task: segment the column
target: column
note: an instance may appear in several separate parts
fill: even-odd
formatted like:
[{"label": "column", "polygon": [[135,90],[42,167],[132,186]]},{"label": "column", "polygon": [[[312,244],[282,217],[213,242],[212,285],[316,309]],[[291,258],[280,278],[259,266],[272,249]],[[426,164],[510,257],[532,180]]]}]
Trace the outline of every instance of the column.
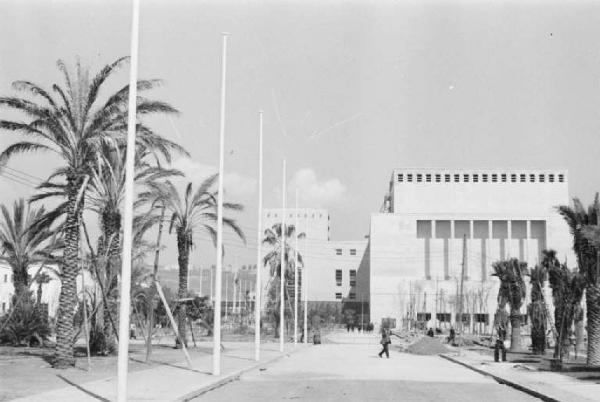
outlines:
[{"label": "column", "polygon": [[490,265],[492,261],[492,247],[491,247],[493,231],[492,233],[492,220],[488,220],[488,239],[486,240],[487,244],[486,262],[485,265],[484,270],[482,274],[483,275],[482,280],[485,281],[487,280],[488,272]]},{"label": "column", "polygon": [[506,250],[507,258],[510,258],[512,249],[511,245],[512,239],[512,222],[509,218],[507,221],[507,243]]},{"label": "column", "polygon": [[445,276],[448,277],[451,275],[451,271],[455,264],[455,257],[456,257],[453,252],[454,251],[454,247],[453,245],[455,237],[455,222],[454,220],[450,220],[450,237],[448,241],[448,263],[447,272],[445,272]]},{"label": "column", "polygon": [[525,258],[529,265],[530,257],[530,253],[529,240],[531,237],[531,224],[530,220],[526,220],[526,230],[525,249],[526,249],[525,254]]},{"label": "column", "polygon": [[431,278],[432,265],[432,261],[436,261],[436,256],[435,258],[436,253],[432,251],[437,242],[436,241],[436,222],[435,220],[431,220],[431,239],[429,239],[429,244],[428,251],[429,253],[428,258],[428,262],[429,268],[427,273],[426,271],[426,279],[428,273]]},{"label": "column", "polygon": [[[467,250],[468,260],[468,261],[471,260],[473,254],[470,249],[474,247],[474,224],[473,220],[469,220],[469,235],[470,233]],[[467,278],[470,278],[470,273],[469,266],[467,263],[466,267],[465,274]]]}]

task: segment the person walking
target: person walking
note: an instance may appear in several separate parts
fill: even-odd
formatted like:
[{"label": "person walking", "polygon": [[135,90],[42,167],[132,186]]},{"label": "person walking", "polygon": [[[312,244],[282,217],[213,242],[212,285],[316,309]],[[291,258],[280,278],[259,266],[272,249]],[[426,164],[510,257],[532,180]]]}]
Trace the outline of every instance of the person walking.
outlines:
[{"label": "person walking", "polygon": [[379,354],[378,354],[380,358],[382,358],[382,354],[385,353],[387,358],[389,358],[389,344],[391,344],[391,341],[388,329],[383,329],[382,332],[382,337],[380,341],[381,346],[382,344],[382,349]]},{"label": "person walking", "polygon": [[499,362],[501,356],[503,362],[507,361],[506,360],[506,349],[504,343],[506,339],[506,329],[502,321],[498,326],[497,333],[498,333],[494,349],[494,362]]}]

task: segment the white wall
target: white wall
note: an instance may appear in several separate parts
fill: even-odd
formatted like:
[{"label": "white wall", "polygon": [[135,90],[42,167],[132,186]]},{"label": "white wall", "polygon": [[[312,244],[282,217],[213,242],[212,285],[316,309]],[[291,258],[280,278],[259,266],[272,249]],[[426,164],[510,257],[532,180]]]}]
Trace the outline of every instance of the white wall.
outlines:
[{"label": "white wall", "polygon": [[[51,278],[50,282],[42,285],[42,295],[41,299],[42,303],[48,304],[49,317],[55,317],[58,309],[58,304],[61,287],[58,273],[58,267],[52,266],[47,268],[42,268],[42,272],[47,273]],[[8,307],[14,292],[14,286],[10,279],[12,274],[12,269],[3,263],[0,267],[0,314],[2,314],[2,303],[6,303],[6,311],[8,311]],[[96,289],[95,282],[89,272],[84,270],[86,290],[93,295],[95,291],[99,295],[99,289]],[[82,281],[82,275],[81,273],[76,277],[77,291],[81,299]],[[28,272],[33,279],[39,269],[39,264],[29,266]],[[38,284],[34,282],[30,284],[30,289],[33,293],[33,297],[37,297]],[[4,275],[8,275],[8,281],[4,283]]]}]

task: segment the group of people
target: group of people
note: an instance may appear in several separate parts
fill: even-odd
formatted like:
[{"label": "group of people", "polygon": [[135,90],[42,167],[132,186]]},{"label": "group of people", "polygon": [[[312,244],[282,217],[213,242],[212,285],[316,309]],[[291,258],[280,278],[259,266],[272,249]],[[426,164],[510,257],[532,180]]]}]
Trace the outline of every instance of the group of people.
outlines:
[{"label": "group of people", "polygon": [[357,325],[351,322],[347,322],[349,323],[346,323],[347,331],[348,332],[352,331],[353,333],[355,330],[362,331],[368,333],[372,332],[374,328],[374,326],[371,322],[365,325]]}]

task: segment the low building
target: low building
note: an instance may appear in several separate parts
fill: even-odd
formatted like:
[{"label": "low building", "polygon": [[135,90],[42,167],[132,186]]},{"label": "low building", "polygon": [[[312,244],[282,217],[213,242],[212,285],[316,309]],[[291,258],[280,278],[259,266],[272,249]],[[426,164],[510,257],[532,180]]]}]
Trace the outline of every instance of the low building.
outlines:
[{"label": "low building", "polygon": [[[40,268],[40,264],[36,264],[29,267],[28,271],[31,282],[29,288],[32,293],[32,297],[37,300],[39,294],[41,304],[48,305],[48,313],[50,317],[55,317],[58,309],[61,286],[59,274],[59,268],[55,265],[51,265]],[[14,293],[14,286],[12,269],[3,262],[0,266],[0,315],[7,313],[11,306]],[[85,286],[92,295],[95,287],[95,282],[90,273],[84,270],[85,274]],[[82,285],[82,274],[80,273],[76,279],[78,295],[81,295]],[[47,275],[47,281],[42,282],[36,279],[36,274],[39,279],[38,271]]]}]

